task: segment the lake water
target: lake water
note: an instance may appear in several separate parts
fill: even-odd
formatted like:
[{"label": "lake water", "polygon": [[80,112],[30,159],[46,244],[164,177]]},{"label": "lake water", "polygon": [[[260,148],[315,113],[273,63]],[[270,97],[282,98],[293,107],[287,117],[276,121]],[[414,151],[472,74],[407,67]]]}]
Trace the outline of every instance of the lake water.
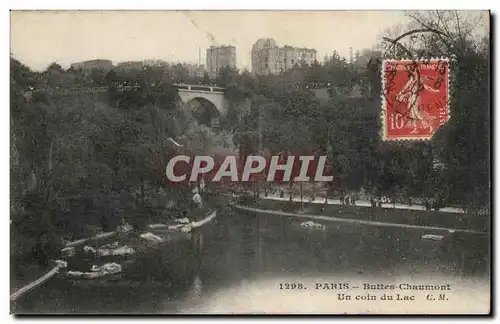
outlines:
[{"label": "lake water", "polygon": [[[490,294],[488,244],[483,244],[470,254],[465,263],[458,262],[460,251],[439,253],[438,242],[421,240],[421,235],[433,233],[411,229],[382,228],[326,223],[326,230],[307,229],[300,226],[301,220],[284,217],[230,211],[219,214],[213,222],[183,240],[162,244],[137,255],[124,258],[119,262],[125,267],[123,273],[108,280],[76,280],[60,275],[23,297],[12,306],[15,314],[164,314],[181,313],[186,314],[269,313],[320,313],[324,314],[361,313],[484,313],[489,311]],[[364,289],[365,285],[389,285],[408,287],[415,284],[444,286],[449,283],[451,291],[428,291]],[[408,296],[414,300],[388,301],[383,298],[383,294],[394,298]],[[82,262],[69,265],[74,269],[80,264],[82,270],[90,265]],[[441,293],[446,300],[437,300]]]}]

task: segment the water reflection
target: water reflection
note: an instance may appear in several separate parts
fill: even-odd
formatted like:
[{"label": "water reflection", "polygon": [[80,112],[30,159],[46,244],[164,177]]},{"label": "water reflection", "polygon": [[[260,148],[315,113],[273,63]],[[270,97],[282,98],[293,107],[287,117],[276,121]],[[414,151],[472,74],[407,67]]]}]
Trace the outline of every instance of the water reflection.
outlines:
[{"label": "water reflection", "polygon": [[191,236],[192,246],[193,251],[196,258],[197,263],[195,266],[194,278],[191,286],[188,292],[188,296],[187,298],[191,300],[200,298],[201,294],[203,290],[203,282],[200,276],[201,271],[202,273],[203,263],[202,253],[203,249],[203,233],[198,230]]},{"label": "water reflection", "polygon": [[[194,231],[189,239],[173,241],[153,247],[133,257],[127,257],[120,261],[124,268],[124,273],[114,280],[71,280],[62,276],[50,281],[44,286],[30,293],[15,305],[17,313],[161,313],[190,312],[244,312],[249,311],[274,312],[287,312],[277,302],[288,304],[290,312],[311,311],[316,306],[318,311],[334,312],[335,307],[326,300],[332,300],[332,293],[311,290],[287,292],[279,291],[278,284],[290,280],[307,283],[314,287],[315,282],[344,282],[350,280],[371,280],[389,282],[422,278],[435,280],[458,281],[458,287],[472,287],[471,282],[475,279],[475,294],[461,292],[466,296],[475,296],[475,302],[484,301],[489,290],[487,276],[488,254],[488,240],[474,239],[474,252],[470,252],[465,243],[459,246],[460,252],[452,241],[444,250],[438,242],[421,241],[422,231],[393,228],[380,228],[351,225],[326,224],[326,231],[301,228],[300,221],[288,217],[262,216],[250,213],[221,213],[213,224]],[[470,258],[475,258],[473,272],[468,264],[459,262],[456,256],[464,253]],[[80,268],[89,267],[91,262],[80,262]]]}]

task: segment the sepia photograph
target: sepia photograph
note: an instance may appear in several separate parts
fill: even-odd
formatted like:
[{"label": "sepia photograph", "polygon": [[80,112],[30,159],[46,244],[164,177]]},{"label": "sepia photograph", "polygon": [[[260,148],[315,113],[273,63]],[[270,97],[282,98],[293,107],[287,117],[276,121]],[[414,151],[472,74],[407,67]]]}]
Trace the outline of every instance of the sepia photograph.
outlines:
[{"label": "sepia photograph", "polygon": [[491,136],[490,14],[489,10],[326,10],[322,11],[252,10],[10,10],[10,312],[13,316],[32,315],[418,315],[491,315],[491,212],[492,195]]}]

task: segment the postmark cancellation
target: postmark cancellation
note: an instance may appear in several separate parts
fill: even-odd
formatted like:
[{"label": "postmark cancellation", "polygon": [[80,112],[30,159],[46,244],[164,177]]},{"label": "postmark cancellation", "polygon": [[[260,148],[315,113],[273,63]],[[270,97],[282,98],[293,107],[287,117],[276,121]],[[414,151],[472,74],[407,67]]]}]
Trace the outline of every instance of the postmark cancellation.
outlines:
[{"label": "postmark cancellation", "polygon": [[423,60],[383,60],[381,78],[382,78],[381,113],[382,127],[381,131],[382,139],[386,141],[403,141],[430,140],[438,129],[450,119],[449,100],[450,59],[444,58],[434,58]]}]

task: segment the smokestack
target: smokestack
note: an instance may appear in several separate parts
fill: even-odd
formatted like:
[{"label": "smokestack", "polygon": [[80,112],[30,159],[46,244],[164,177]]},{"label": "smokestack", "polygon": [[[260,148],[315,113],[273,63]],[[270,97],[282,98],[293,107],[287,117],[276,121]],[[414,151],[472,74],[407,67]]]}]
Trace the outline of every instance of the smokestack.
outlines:
[{"label": "smokestack", "polygon": [[201,47],[199,47],[199,51],[198,64],[198,69],[200,67],[201,63]]}]

